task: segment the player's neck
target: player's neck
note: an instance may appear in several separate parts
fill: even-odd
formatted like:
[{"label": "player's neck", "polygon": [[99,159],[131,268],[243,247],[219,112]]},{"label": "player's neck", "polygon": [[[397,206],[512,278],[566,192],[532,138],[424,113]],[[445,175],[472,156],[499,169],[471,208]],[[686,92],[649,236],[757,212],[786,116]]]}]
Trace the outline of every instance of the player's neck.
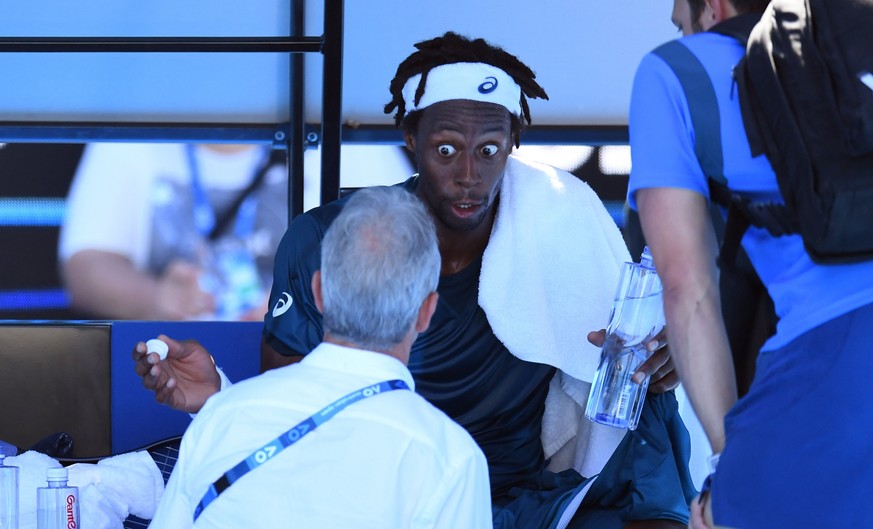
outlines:
[{"label": "player's neck", "polygon": [[437,226],[437,235],[441,257],[441,275],[451,275],[459,272],[481,257],[489,241],[496,211],[496,204],[484,221],[474,229],[467,231],[452,230],[441,226]]},{"label": "player's neck", "polygon": [[455,274],[468,267],[472,263],[480,258],[488,245],[488,240],[491,236],[491,228],[493,220],[480,224],[476,229],[465,232],[446,230],[442,233],[437,229],[437,238],[439,242],[442,265],[440,269],[440,275],[450,275]]}]

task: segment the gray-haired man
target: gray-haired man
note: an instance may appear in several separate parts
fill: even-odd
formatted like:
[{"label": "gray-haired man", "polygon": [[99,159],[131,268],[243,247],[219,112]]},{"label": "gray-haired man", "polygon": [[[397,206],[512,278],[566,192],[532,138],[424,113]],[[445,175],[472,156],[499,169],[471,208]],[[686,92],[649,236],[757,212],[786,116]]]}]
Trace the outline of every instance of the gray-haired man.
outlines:
[{"label": "gray-haired man", "polygon": [[[415,383],[406,365],[413,340],[427,328],[436,306],[440,260],[433,223],[419,200],[400,188],[372,188],[356,192],[328,230],[321,246],[321,269],[312,277],[312,290],[324,320],[324,340],[300,363],[271,371],[222,391],[206,403],[183,436],[179,459],[151,527],[201,527],[387,527],[478,528],[491,526],[489,482],[485,457],[467,432],[413,391]],[[171,351],[182,346],[167,338]]]}]

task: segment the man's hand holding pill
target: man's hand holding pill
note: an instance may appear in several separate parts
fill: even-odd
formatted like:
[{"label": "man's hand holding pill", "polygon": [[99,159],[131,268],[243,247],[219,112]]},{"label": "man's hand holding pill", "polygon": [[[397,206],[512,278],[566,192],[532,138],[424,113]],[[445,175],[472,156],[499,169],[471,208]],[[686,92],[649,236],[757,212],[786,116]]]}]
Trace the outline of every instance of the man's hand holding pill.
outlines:
[{"label": "man's hand holding pill", "polygon": [[158,402],[176,409],[190,413],[196,413],[211,395],[219,391],[221,382],[213,359],[207,350],[195,340],[176,341],[163,334],[154,339],[137,343],[132,354],[137,375],[141,377],[144,387],[153,391]]}]

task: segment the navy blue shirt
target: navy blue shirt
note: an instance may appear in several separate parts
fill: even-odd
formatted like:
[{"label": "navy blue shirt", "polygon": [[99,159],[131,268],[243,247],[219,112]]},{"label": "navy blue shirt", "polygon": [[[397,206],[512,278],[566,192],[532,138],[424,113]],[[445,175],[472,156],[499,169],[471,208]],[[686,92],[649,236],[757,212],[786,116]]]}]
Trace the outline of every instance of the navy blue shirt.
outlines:
[{"label": "navy blue shirt", "polygon": [[[498,497],[542,471],[545,465],[540,438],[545,399],[555,368],[521,360],[512,355],[494,335],[478,302],[478,282],[481,266],[481,257],[460,272],[440,278],[438,305],[428,330],[419,336],[411,348],[409,368],[416,382],[416,391],[465,428],[480,446],[488,461],[493,496]],[[310,287],[311,275],[320,267],[320,243],[327,228],[346,203],[346,199],[340,199],[299,216],[292,222],[277,251],[270,308],[265,320],[265,341],[278,352],[286,355],[307,354],[322,340],[321,316],[315,306]],[[415,189],[418,178],[414,177],[402,184],[409,192]]]}]

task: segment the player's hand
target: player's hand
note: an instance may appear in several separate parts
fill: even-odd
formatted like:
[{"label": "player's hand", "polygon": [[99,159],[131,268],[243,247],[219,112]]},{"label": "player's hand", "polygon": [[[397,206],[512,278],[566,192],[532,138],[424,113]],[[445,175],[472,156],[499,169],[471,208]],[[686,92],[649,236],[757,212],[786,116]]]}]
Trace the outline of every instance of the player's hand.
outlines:
[{"label": "player's hand", "polygon": [[[664,329],[651,340],[646,343],[647,349],[651,352],[651,356],[640,366],[633,376],[633,380],[637,383],[642,383],[646,377],[650,377],[648,390],[653,393],[662,393],[676,388],[679,383],[679,378],[674,366],[667,344],[666,328]],[[588,341],[596,346],[601,347],[605,341],[606,335],[605,328],[597,331],[593,331],[588,334]]]},{"label": "player's hand", "polygon": [[144,387],[154,392],[157,401],[172,408],[190,413],[197,413],[209,397],[220,390],[220,378],[210,353],[200,344],[194,340],[176,341],[164,335],[157,337],[168,345],[168,354],[166,360],[160,360],[158,353],[148,353],[144,342],[137,343],[132,354],[137,375],[141,377]]}]

